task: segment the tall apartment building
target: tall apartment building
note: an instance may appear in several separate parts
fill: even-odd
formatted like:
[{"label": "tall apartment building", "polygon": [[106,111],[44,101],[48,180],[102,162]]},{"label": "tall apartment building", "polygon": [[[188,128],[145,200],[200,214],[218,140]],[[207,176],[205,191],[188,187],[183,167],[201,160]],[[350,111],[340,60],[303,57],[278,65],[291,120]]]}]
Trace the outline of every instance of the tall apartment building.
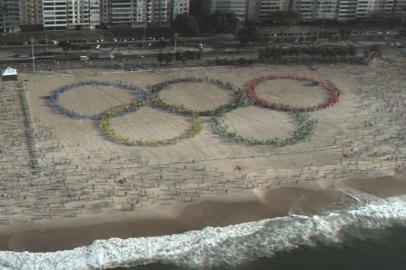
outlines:
[{"label": "tall apartment building", "polygon": [[240,21],[248,21],[261,22],[267,20],[270,12],[281,10],[288,10],[290,5],[291,0],[208,0],[203,3],[203,6],[206,14],[211,14],[215,12],[215,11],[232,12],[236,14]]},{"label": "tall apartment building", "polygon": [[367,18],[374,9],[375,11],[375,1],[367,0],[358,0],[356,11],[356,17],[361,19],[363,18]]},{"label": "tall apartment building", "polygon": [[100,0],[100,24],[103,25],[107,25],[110,23],[111,19],[111,0]]},{"label": "tall apartment building", "polygon": [[151,11],[152,16],[148,19],[154,24],[158,25],[163,25],[167,24],[170,20],[170,13],[168,10],[169,2],[172,0],[155,0],[153,2],[152,0]]},{"label": "tall apartment building", "polygon": [[19,0],[20,23],[21,29],[31,29],[34,27],[41,27],[43,22],[42,13],[42,0]]},{"label": "tall apartment building", "polygon": [[135,5],[134,0],[111,0],[110,5],[111,23],[116,24],[127,24],[132,22],[134,14]]},{"label": "tall apartment building", "polygon": [[0,0],[0,32],[15,32],[20,31],[19,5],[18,1],[14,0]]},{"label": "tall apartment building", "polygon": [[89,11],[89,28],[92,29],[99,27],[101,24],[101,0],[86,0],[88,1]]},{"label": "tall apartment building", "polygon": [[136,27],[145,25],[145,23],[151,24],[162,25],[168,23],[169,19],[168,6],[169,0],[110,0],[111,10],[111,24],[118,24],[129,25],[132,27]]},{"label": "tall apartment building", "polygon": [[301,14],[304,20],[315,20],[319,19],[334,20],[338,17],[338,12],[339,0],[296,0],[293,5],[293,9]]},{"label": "tall apartment building", "polygon": [[259,3],[257,7],[258,8],[257,17],[258,15],[258,20],[261,21],[267,20],[267,17],[269,17],[269,13],[271,12],[283,10],[288,10],[289,8],[289,0],[257,0]]},{"label": "tall apartment building", "polygon": [[294,9],[302,14],[303,18],[307,20],[326,19],[342,21],[350,21],[352,20],[366,18],[370,16],[371,12],[376,11],[383,11],[389,14],[395,15],[400,13],[403,6],[406,6],[406,0],[295,0],[294,5]]},{"label": "tall apartment building", "polygon": [[358,0],[340,0],[339,3],[338,7],[337,18],[336,19],[340,21],[349,21],[357,19],[357,14]]},{"label": "tall apartment building", "polygon": [[169,0],[168,4],[168,8],[169,18],[171,21],[176,18],[177,15],[184,14],[189,14],[190,10],[190,1],[188,0]]},{"label": "tall apartment building", "polygon": [[395,5],[394,12],[397,14],[404,14],[406,11],[406,0],[396,0],[394,4]]},{"label": "tall apartment building", "polygon": [[247,15],[247,8],[249,5],[249,0],[205,0],[203,3],[203,9],[205,14],[208,15],[212,14],[216,12],[230,12],[235,13],[240,22],[241,21],[246,21]]},{"label": "tall apartment building", "polygon": [[58,29],[93,29],[100,25],[100,0],[43,0],[43,24],[45,28]]}]

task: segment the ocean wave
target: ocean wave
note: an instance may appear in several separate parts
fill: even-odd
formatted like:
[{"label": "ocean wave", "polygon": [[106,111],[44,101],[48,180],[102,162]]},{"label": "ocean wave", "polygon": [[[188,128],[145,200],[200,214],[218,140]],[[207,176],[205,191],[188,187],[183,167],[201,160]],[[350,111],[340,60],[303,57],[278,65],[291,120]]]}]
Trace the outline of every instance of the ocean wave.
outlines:
[{"label": "ocean wave", "polygon": [[132,266],[156,263],[172,264],[195,269],[205,269],[222,265],[232,266],[261,257],[271,257],[279,252],[292,250],[300,246],[314,246],[319,243],[328,244],[340,244],[352,232],[351,237],[360,238],[365,237],[356,229],[377,229],[389,227],[396,225],[406,225],[406,195],[362,203],[358,208],[337,211],[324,215],[316,216],[292,215],[277,218],[222,227],[208,227],[199,231],[192,231],[175,235],[126,239],[96,240],[92,245],[71,250],[45,253],[15,252],[4,251],[0,253],[0,269],[104,269],[122,266]]}]

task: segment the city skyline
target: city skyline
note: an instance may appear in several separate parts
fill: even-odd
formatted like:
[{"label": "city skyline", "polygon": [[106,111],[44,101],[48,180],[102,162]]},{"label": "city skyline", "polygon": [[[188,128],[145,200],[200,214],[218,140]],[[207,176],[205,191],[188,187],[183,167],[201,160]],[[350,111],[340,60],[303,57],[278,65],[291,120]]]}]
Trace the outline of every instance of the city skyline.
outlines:
[{"label": "city skyline", "polygon": [[[131,27],[143,27],[147,24],[153,24],[159,26],[167,26],[178,14],[190,13],[190,6],[196,1],[190,0],[18,0],[0,0],[1,11],[0,16],[0,32],[14,32],[45,28],[51,30],[66,29],[70,30],[81,29],[94,29],[108,25],[123,25]],[[349,21],[367,18],[373,11],[383,11],[392,16],[400,13],[406,6],[406,0],[208,0],[202,2],[201,10],[202,14],[208,16],[217,11],[234,13],[241,22],[251,21],[259,23],[266,21],[270,13],[276,11],[295,11],[301,14],[303,21],[324,20]]]}]

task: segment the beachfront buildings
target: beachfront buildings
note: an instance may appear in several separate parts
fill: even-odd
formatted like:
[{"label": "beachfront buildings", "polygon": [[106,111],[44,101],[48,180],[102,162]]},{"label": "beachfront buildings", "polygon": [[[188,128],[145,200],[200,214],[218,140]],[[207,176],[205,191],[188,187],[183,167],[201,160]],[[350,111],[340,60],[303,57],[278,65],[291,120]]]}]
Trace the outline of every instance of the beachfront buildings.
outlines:
[{"label": "beachfront buildings", "polygon": [[259,2],[258,7],[258,20],[261,21],[267,20],[269,16],[270,12],[272,12],[282,10],[288,10],[289,8],[290,0],[256,0]]},{"label": "beachfront buildings", "polygon": [[42,0],[19,0],[19,8],[20,22],[20,26],[22,30],[35,29],[40,29],[42,25],[43,20],[42,15]]},{"label": "beachfront buildings", "polygon": [[202,4],[203,12],[207,15],[213,14],[215,12],[223,12],[228,13],[228,12],[236,14],[237,18],[241,21],[246,21],[248,4],[249,4],[249,0],[205,0]]},{"label": "beachfront buildings", "polygon": [[269,16],[270,12],[281,10],[288,10],[293,0],[208,0],[203,2],[203,10],[206,15],[209,15],[215,12],[230,12],[235,13],[240,21],[247,21],[261,22],[266,20]]},{"label": "beachfront buildings", "polygon": [[0,32],[16,32],[20,30],[20,22],[19,9],[19,5],[18,1],[14,0],[0,0]]},{"label": "beachfront buildings", "polygon": [[299,12],[305,21],[320,20],[330,20],[349,21],[369,17],[373,11],[383,11],[392,16],[401,14],[406,6],[406,0],[0,0],[0,32],[15,32],[21,30],[39,29],[43,27],[47,29],[94,29],[101,26],[116,25],[123,25],[133,27],[143,27],[147,24],[158,26],[168,26],[177,15],[189,12],[191,1],[201,1],[203,14],[209,15],[217,11],[235,13],[241,22],[247,21],[260,22],[266,21],[272,11],[293,10]]},{"label": "beachfront buildings", "polygon": [[189,0],[110,0],[110,9],[111,25],[128,25],[132,27],[144,26],[146,24],[152,24],[158,26],[168,25],[171,20],[179,14],[189,13]]},{"label": "beachfront buildings", "polygon": [[293,0],[248,0],[247,3],[247,20],[255,22],[260,22],[267,21],[269,17],[270,12],[278,11],[283,10],[289,10],[290,6],[293,2]]},{"label": "beachfront buildings", "polygon": [[298,12],[302,15],[303,19],[308,21],[317,20],[328,20],[349,21],[368,17],[374,11],[384,11],[388,14],[399,14],[406,5],[406,0],[205,0],[203,3],[203,10],[206,15],[212,14],[217,11],[226,12],[232,12],[236,14],[239,19],[243,21],[247,20],[257,22],[261,22],[266,21],[269,16],[270,12],[277,11],[282,11],[293,10]]},{"label": "beachfront buildings", "polygon": [[110,23],[111,15],[111,11],[110,0],[100,0],[100,24],[103,25],[107,25]]},{"label": "beachfront buildings", "polygon": [[171,21],[175,19],[177,15],[184,14],[188,14],[190,11],[190,1],[188,0],[170,0],[168,3],[168,9],[169,17]]},{"label": "beachfront buildings", "polygon": [[369,17],[373,11],[383,11],[389,15],[399,14],[406,2],[406,0],[295,0],[294,2],[293,9],[301,13],[304,20],[327,20],[350,21]]},{"label": "beachfront buildings", "polygon": [[[306,20],[324,19],[329,20],[336,20],[338,13],[338,8],[340,0],[296,0],[294,3],[293,9],[301,13],[303,19]],[[344,2],[352,1],[354,0],[341,0]]]},{"label": "beachfront buildings", "polygon": [[176,15],[189,12],[189,0],[43,0],[43,24],[45,28],[52,28],[57,29],[61,28],[74,29],[93,29],[103,25],[122,25],[134,27],[141,27],[147,24],[153,24],[159,26],[167,25]]},{"label": "beachfront buildings", "polygon": [[100,25],[100,0],[43,0],[43,27],[50,29],[94,29]]}]

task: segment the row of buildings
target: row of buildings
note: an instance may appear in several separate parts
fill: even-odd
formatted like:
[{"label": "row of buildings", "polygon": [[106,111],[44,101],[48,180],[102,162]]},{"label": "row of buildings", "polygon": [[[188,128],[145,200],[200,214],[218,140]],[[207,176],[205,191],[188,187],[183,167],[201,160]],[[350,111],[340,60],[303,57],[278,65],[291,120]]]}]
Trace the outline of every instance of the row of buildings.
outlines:
[{"label": "row of buildings", "polygon": [[0,0],[0,32],[15,32],[26,29],[42,27],[49,29],[94,29],[103,25],[124,25],[135,27],[149,23],[159,25],[164,25],[168,23],[179,14],[189,13],[189,0]]},{"label": "row of buildings", "polygon": [[370,15],[372,11],[381,10],[391,15],[400,14],[406,7],[406,0],[0,0],[0,32],[14,32],[37,27],[43,27],[47,29],[92,29],[105,25],[125,25],[133,27],[143,26],[147,23],[162,26],[166,25],[179,14],[188,13],[191,1],[200,1],[202,12],[208,15],[216,11],[231,12],[235,13],[240,21],[248,21],[261,22],[267,19],[271,11],[292,10],[300,12],[304,20],[317,20],[321,19],[330,20],[349,21],[364,18]]},{"label": "row of buildings", "polygon": [[269,17],[269,13],[273,11],[281,11],[292,10],[301,13],[303,19],[308,21],[324,19],[329,20],[349,21],[368,17],[372,11],[380,10],[384,11],[390,15],[399,14],[406,8],[406,0],[203,0],[202,5],[204,13],[209,14],[218,11],[232,12],[236,14],[241,21],[248,21],[260,22],[265,20]]}]

